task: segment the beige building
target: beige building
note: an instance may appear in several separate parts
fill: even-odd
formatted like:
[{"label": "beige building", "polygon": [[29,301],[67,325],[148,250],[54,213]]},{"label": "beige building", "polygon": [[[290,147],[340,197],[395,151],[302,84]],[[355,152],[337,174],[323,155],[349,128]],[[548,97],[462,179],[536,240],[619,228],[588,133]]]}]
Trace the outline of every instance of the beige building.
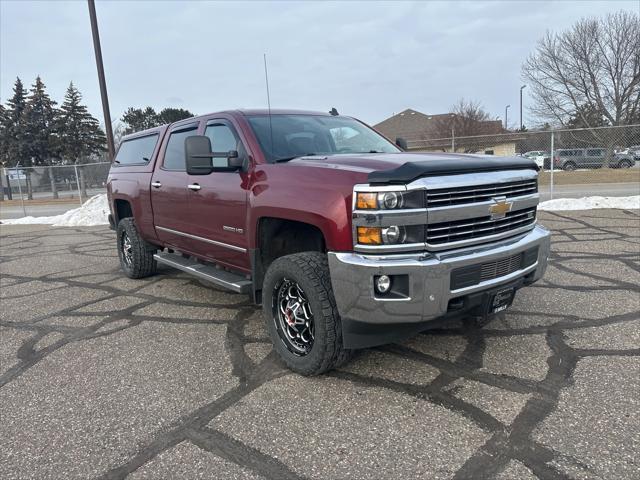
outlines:
[{"label": "beige building", "polygon": [[503,129],[501,121],[497,120],[483,121],[474,121],[461,118],[457,115],[451,113],[432,115],[425,114],[412,109],[407,109],[375,125],[374,128],[392,141],[399,137],[407,140],[409,150],[416,151],[450,152],[467,153],[478,153],[491,154],[499,156],[512,156],[516,154],[516,144],[520,137],[516,134],[510,134]]}]

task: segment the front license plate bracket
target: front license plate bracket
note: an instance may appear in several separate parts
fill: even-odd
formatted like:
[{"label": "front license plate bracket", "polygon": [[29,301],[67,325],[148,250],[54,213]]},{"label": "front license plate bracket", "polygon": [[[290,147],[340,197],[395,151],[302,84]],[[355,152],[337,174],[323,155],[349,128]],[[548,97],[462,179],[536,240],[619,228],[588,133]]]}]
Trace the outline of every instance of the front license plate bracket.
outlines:
[{"label": "front license plate bracket", "polygon": [[489,315],[498,313],[505,310],[510,306],[513,301],[514,296],[515,292],[515,287],[511,286],[502,288],[489,295],[486,311]]}]

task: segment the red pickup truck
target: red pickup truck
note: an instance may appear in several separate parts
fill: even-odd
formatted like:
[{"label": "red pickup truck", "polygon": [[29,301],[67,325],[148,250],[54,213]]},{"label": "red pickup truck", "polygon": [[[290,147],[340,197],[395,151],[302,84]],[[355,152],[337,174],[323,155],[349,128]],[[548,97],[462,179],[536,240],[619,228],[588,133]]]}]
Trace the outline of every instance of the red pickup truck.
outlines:
[{"label": "red pickup truck", "polygon": [[133,279],[154,274],[157,263],[165,264],[232,291],[250,294],[257,304],[262,304],[266,326],[277,352],[292,370],[308,375],[324,373],[348,360],[353,350],[400,340],[421,331],[464,316],[482,322],[511,305],[516,290],[541,278],[546,268],[550,242],[549,232],[537,224],[537,166],[529,159],[441,153],[406,153],[401,138],[395,144],[352,117],[317,112],[248,110],[217,112],[126,136],[120,145],[108,178],[111,227],[117,232],[117,246],[123,271]]}]

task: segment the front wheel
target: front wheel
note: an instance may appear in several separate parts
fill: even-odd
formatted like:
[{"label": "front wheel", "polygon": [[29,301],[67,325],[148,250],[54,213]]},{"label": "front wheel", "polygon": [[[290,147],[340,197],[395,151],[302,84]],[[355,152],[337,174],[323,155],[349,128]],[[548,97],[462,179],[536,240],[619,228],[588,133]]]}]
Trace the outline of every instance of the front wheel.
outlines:
[{"label": "front wheel", "polygon": [[566,162],[564,166],[563,165],[563,170],[568,171],[572,171],[576,170],[577,166],[574,162]]},{"label": "front wheel", "polygon": [[304,375],[318,375],[337,367],[348,361],[351,356],[351,350],[343,349],[341,322],[337,309],[332,289],[327,259],[326,255],[318,252],[305,252],[285,256],[277,259],[270,265],[266,273],[263,285],[263,310],[266,326],[276,351],[291,370]]},{"label": "front wheel", "polygon": [[119,221],[117,228],[117,247],[121,266],[126,275],[130,278],[143,278],[154,274],[156,270],[157,264],[153,256],[156,249],[142,239],[138,232],[133,218],[128,217]]}]

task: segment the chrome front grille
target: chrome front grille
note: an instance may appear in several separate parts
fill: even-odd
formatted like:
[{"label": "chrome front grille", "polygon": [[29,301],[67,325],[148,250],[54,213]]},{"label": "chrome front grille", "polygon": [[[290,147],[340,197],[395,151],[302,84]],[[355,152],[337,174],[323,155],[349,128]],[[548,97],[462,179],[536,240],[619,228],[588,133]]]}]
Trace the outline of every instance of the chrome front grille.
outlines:
[{"label": "chrome front grille", "polygon": [[505,196],[508,198],[513,197],[534,194],[538,192],[537,181],[535,178],[530,180],[488,184],[487,185],[473,186],[428,190],[425,192],[427,208],[441,207],[445,206],[483,202],[489,200],[494,197]]},{"label": "chrome front grille", "polygon": [[429,245],[438,245],[482,238],[515,230],[535,224],[536,214],[536,206],[524,209],[510,212],[504,218],[496,219],[492,219],[491,216],[487,216],[440,223],[427,224],[426,235],[426,243]]},{"label": "chrome front grille", "polygon": [[[406,185],[395,184],[373,185],[368,184],[356,185],[354,189],[352,219],[352,231],[355,251],[369,253],[391,253],[427,251],[438,252],[494,242],[525,233],[535,227],[536,219],[536,209],[539,202],[537,172],[532,169],[514,170],[427,176],[416,179]],[[412,197],[412,202],[397,209],[358,209],[356,205],[356,192],[378,193],[395,192]],[[399,243],[360,243],[357,231],[360,227],[384,229],[391,226],[397,227],[404,233]]]}]

